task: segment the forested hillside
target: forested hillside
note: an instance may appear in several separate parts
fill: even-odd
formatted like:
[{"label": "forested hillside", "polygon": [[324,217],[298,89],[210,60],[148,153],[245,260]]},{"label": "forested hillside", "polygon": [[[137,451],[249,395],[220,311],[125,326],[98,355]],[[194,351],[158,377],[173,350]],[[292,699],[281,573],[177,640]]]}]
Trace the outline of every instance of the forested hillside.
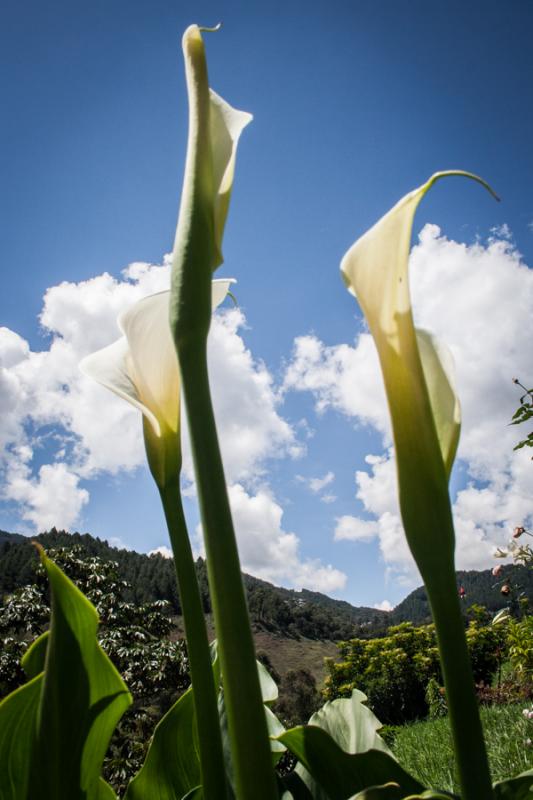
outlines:
[{"label": "forested hillside", "polygon": [[[269,583],[244,574],[250,612],[255,629],[293,638],[303,637],[321,641],[333,641],[381,635],[389,625],[408,620],[417,624],[429,621],[430,615],[426,593],[423,587],[416,589],[390,613],[366,607],[355,607],[346,602],[332,599],[320,593],[307,590],[297,591],[276,587]],[[173,561],[158,554],[150,556],[112,547],[106,542],[87,534],[69,533],[53,529],[34,538],[47,548],[80,545],[87,555],[117,562],[119,577],[129,584],[126,600],[139,604],[160,600],[168,600],[177,616],[181,611],[176,588]],[[0,597],[32,581],[37,560],[36,552],[28,538],[17,534],[0,532]],[[465,587],[464,611],[474,604],[484,605],[493,612],[507,604],[507,600],[499,593],[490,570],[480,572],[457,572],[457,585]],[[533,600],[533,576],[525,568],[506,566],[503,573],[512,575],[513,583],[520,585],[528,597]],[[199,558],[196,564],[205,612],[211,611],[205,563]]]},{"label": "forested hillside", "polygon": [[[460,571],[456,572],[457,580],[457,586],[466,589],[463,603],[466,612],[470,606],[476,604],[486,607],[490,612],[495,612],[509,604],[509,598],[501,595],[499,588],[507,580],[520,589],[531,603],[533,599],[533,571],[523,566],[505,565],[498,579],[493,577],[491,570],[477,571]],[[431,617],[428,598],[425,589],[422,585],[409,594],[394,610],[391,615],[395,624],[405,621],[411,621],[418,623],[429,622]]]}]

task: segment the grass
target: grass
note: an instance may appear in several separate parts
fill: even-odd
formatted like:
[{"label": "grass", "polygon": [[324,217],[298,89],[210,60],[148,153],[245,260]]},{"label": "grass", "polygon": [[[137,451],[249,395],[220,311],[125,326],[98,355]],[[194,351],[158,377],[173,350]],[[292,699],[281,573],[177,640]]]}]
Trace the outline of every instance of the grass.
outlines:
[{"label": "grass", "polygon": [[[459,792],[448,718],[443,718],[422,722],[417,722],[397,729],[391,746],[394,754],[402,766],[425,786],[452,792]],[[486,706],[481,708],[481,716],[493,781],[513,777],[526,770],[533,769],[533,747],[526,744],[526,739],[533,739],[533,721],[526,720],[522,713],[524,706],[515,704],[506,706]]]}]

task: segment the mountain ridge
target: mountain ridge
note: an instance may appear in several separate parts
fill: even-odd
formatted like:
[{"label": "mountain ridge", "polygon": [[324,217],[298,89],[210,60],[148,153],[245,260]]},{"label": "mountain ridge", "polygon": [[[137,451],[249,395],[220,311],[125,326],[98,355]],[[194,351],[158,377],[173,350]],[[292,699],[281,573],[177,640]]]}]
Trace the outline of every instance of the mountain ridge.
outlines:
[{"label": "mountain ridge", "polygon": [[[307,589],[297,590],[277,587],[268,582],[243,573],[251,619],[255,630],[297,639],[301,637],[322,641],[337,641],[350,638],[382,635],[389,626],[408,621],[419,624],[430,621],[429,603],[423,586],[417,587],[390,612],[365,606],[354,606],[347,601],[333,599],[322,593]],[[114,547],[107,542],[89,534],[70,533],[53,529],[30,539],[20,534],[0,531],[0,598],[26,583],[32,583],[37,554],[30,541],[39,541],[45,548],[80,546],[85,554],[117,562],[117,573],[132,585],[130,600],[140,603],[160,599],[169,599],[177,615],[181,611],[175,583],[173,561],[158,554],[148,555]],[[478,571],[457,571],[457,585],[465,588],[464,611],[474,603],[485,606],[492,614],[507,605],[509,600],[501,595],[490,570]],[[524,593],[533,601],[533,577],[528,569],[506,564],[502,573],[504,578],[522,586]],[[199,558],[196,565],[205,613],[211,611],[205,563]]]}]

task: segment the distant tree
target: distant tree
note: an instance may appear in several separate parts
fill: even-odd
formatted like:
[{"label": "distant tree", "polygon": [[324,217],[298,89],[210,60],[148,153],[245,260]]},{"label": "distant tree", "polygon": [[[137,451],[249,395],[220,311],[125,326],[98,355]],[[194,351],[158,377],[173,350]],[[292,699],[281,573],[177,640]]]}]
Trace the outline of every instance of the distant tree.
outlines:
[{"label": "distant tree", "polygon": [[289,670],[282,680],[280,697],[275,706],[276,713],[288,728],[297,725],[306,724],[311,716],[322,704],[321,696],[317,689],[314,677],[307,669]]}]

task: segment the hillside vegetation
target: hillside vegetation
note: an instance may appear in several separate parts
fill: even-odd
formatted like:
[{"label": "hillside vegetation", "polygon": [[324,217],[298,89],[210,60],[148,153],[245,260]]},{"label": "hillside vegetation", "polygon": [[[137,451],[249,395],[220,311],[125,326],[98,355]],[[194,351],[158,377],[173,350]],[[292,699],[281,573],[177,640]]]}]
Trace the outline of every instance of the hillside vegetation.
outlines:
[{"label": "hillside vegetation", "polygon": [[[421,624],[431,621],[426,591],[423,587],[416,588],[390,613],[366,607],[355,607],[346,602],[332,599],[323,594],[305,589],[298,591],[281,588],[248,575],[244,575],[250,613],[255,630],[297,639],[301,637],[318,641],[336,641],[359,637],[366,638],[382,635],[388,627],[406,621]],[[79,545],[87,555],[117,562],[119,577],[130,585],[126,597],[127,601],[139,604],[161,600],[169,601],[175,614],[181,613],[172,560],[158,554],[149,556],[132,551],[112,547],[106,542],[87,534],[69,533],[53,529],[34,538],[46,548]],[[33,581],[37,557],[29,539],[18,534],[0,532],[0,598],[16,589]],[[506,599],[494,588],[495,582],[490,570],[457,572],[457,586],[463,586],[466,592],[464,606],[465,614],[472,604],[483,605],[492,613],[507,605]],[[533,601],[533,575],[525,567],[508,565],[503,571]],[[205,563],[198,558],[197,569],[205,613],[211,611]]]}]

